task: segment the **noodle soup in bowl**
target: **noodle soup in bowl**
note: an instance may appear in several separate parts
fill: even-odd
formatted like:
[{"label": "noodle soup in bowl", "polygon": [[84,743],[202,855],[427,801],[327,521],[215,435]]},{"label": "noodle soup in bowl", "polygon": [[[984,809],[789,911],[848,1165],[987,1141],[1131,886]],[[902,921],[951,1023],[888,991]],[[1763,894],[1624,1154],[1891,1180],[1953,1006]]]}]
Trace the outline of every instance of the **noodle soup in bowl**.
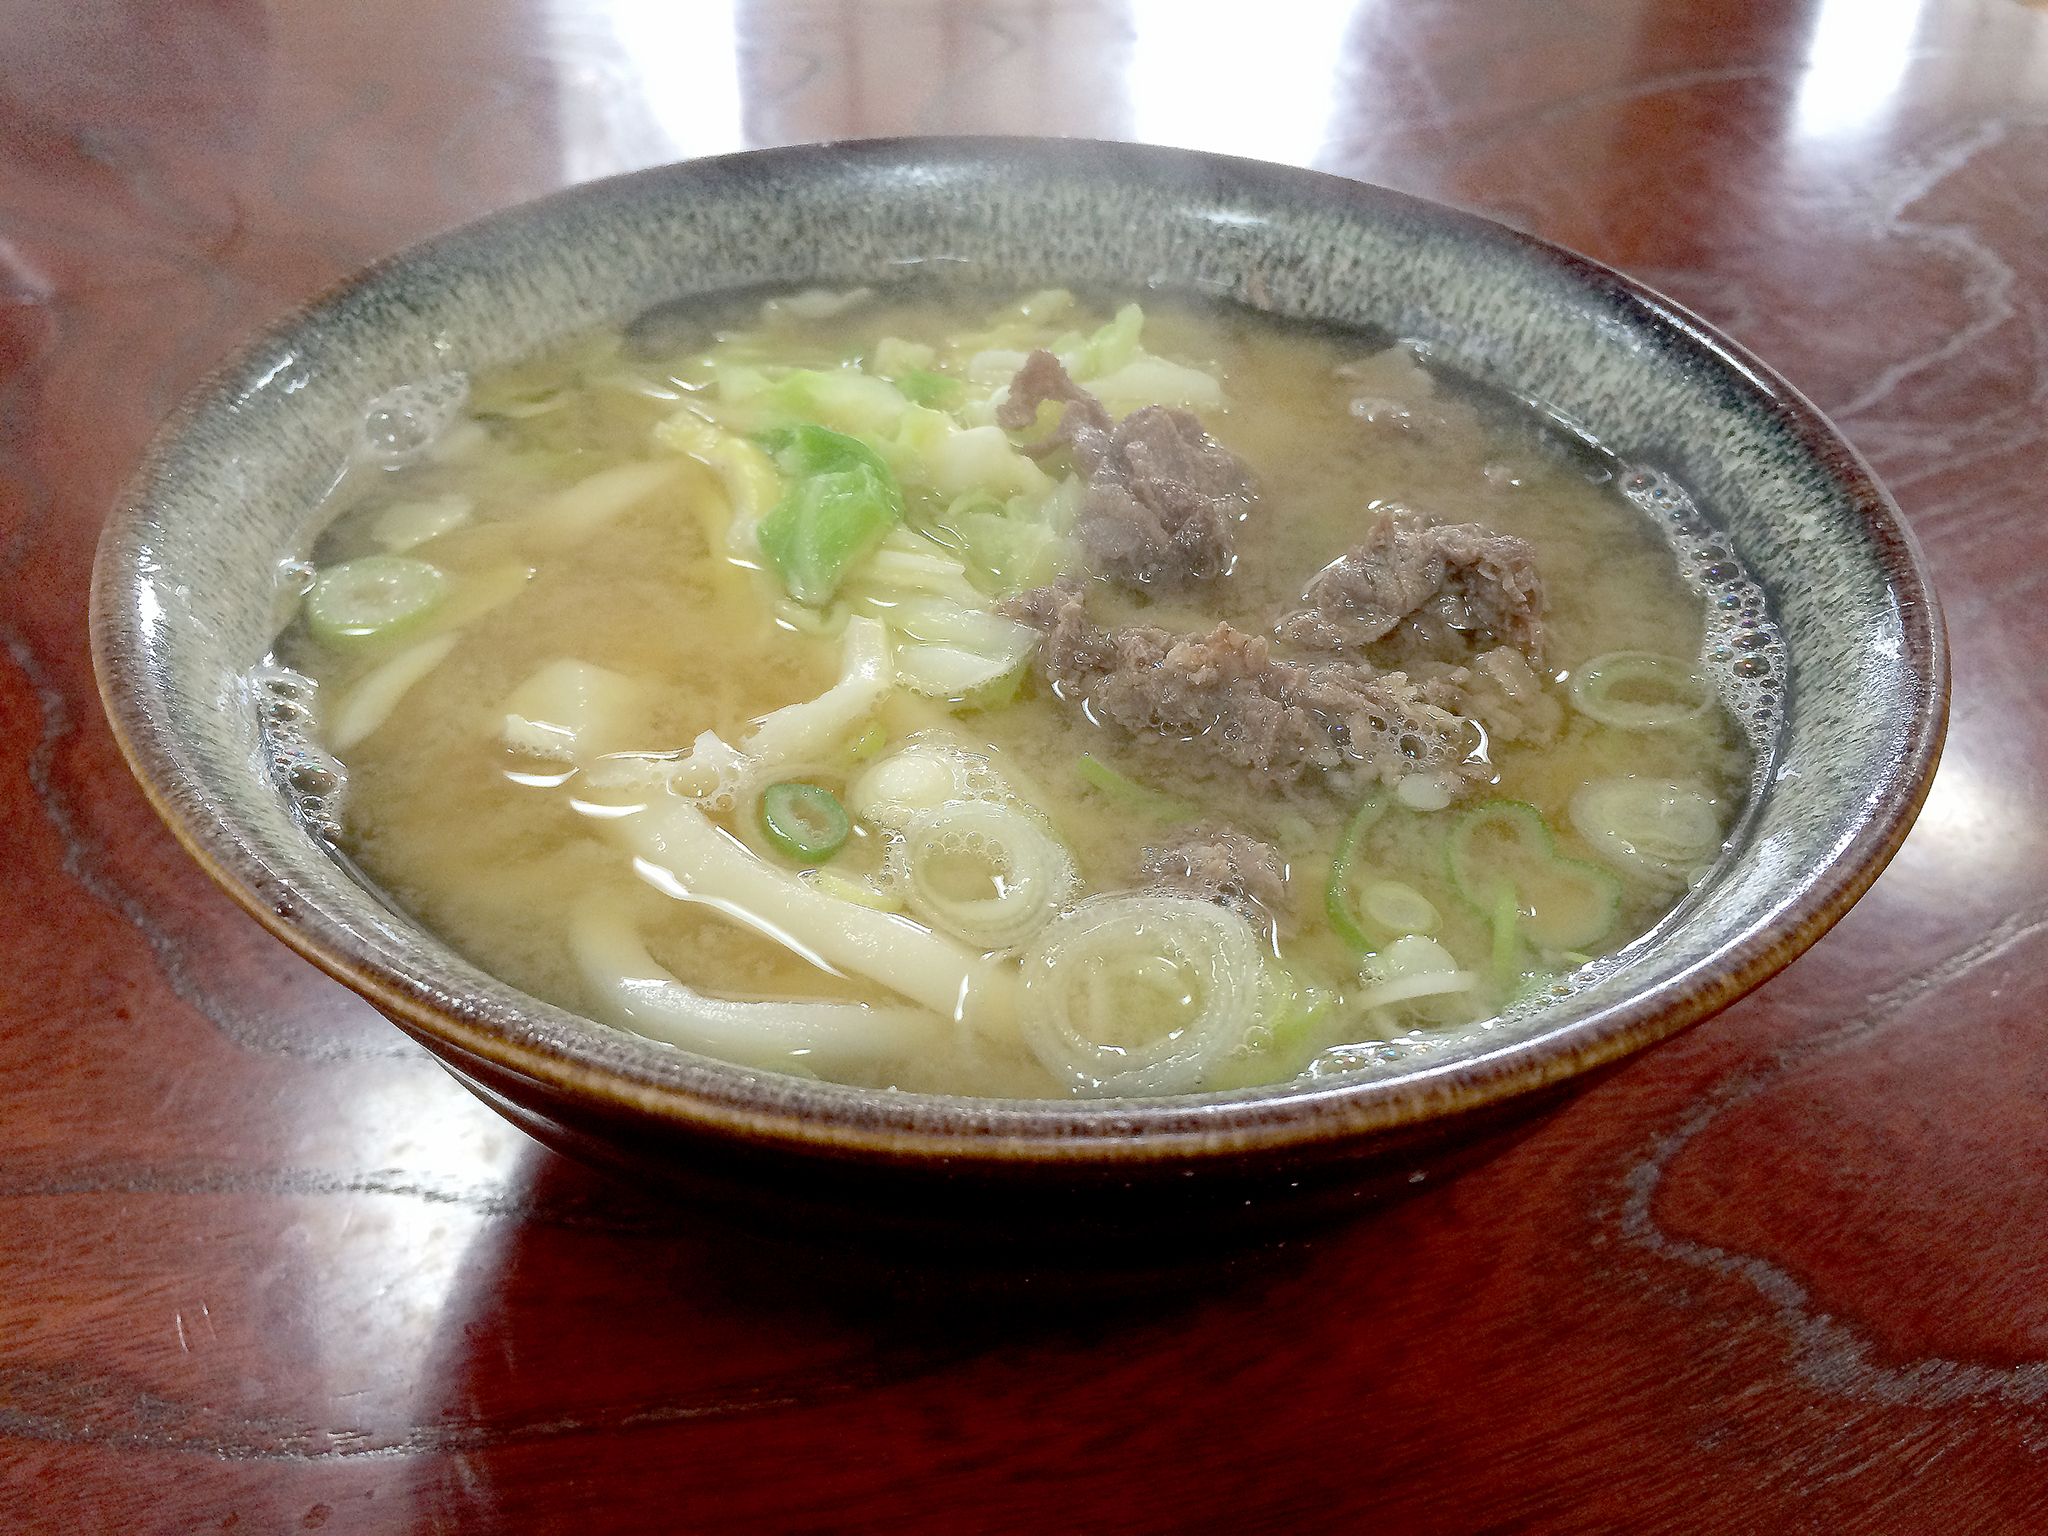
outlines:
[{"label": "noodle soup in bowl", "polygon": [[102,541],[92,631],[109,714],[144,787],[202,864],[277,934],[369,999],[483,1097],[551,1146],[811,1222],[1094,1234],[1327,1209],[1481,1151],[1593,1072],[1726,1006],[1818,938],[1874,878],[1910,825],[1939,752],[1947,666],[1934,595],[1897,511],[1823,419],[1740,348],[1616,273],[1481,220],[1331,176],[1171,150],[1071,142],[915,140],[760,151],[593,184],[487,219],[371,269],[256,342],[170,424]]}]

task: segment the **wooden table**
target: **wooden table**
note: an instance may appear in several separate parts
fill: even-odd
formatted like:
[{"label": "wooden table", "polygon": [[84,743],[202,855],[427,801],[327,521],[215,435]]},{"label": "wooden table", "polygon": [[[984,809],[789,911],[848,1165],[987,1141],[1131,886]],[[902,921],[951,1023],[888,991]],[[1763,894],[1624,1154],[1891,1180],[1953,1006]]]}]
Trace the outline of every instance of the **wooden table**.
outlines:
[{"label": "wooden table", "polygon": [[[0,706],[6,924],[0,943],[0,1525],[46,1531],[1407,1531],[2018,1532],[2048,1529],[2048,872],[2043,670],[2048,554],[2048,13],[2007,0],[1309,0],[1262,6],[1154,0],[612,0],[26,0],[0,9]],[[1123,1301],[950,1298],[918,1273],[855,1289],[543,1152],[477,1104],[366,1007],[265,936],[202,877],[144,807],[100,718],[83,638],[87,575],[103,513],[179,394],[255,329],[356,266],[429,232],[571,181],[683,156],[831,136],[990,130],[1161,140],[1309,164],[1467,206],[1618,265],[1726,327],[1829,411],[1901,500],[1936,572],[1955,649],[1954,714],[1945,762],[1916,832],[1862,905],[1802,960],[1739,1006],[1628,1066],[1494,1162],[1394,1207],[1163,1294]]]}]

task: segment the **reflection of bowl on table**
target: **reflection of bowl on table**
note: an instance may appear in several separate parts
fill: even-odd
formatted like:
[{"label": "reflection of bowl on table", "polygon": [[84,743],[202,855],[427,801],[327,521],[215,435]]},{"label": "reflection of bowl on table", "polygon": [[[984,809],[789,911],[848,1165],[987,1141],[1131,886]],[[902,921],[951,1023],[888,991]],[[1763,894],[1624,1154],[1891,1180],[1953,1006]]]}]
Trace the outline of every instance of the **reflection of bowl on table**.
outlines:
[{"label": "reflection of bowl on table", "polygon": [[[813,1180],[876,1206],[971,1214],[994,1191],[1059,1197],[1077,1222],[1150,1210],[1294,1203],[1392,1180],[1513,1120],[1570,1081],[1706,1016],[1771,975],[1836,920],[1897,848],[1932,770],[1946,705],[1946,655],[1930,588],[1897,515],[1845,445],[1790,389],[1687,316],[1598,266],[1475,219],[1336,178],[1174,151],[1078,143],[911,141],[784,150],[683,165],[567,192],[446,236],[358,278],[255,344],[169,427],[103,542],[93,606],[96,654],[110,711],[140,779],[194,855],[273,931],[365,996],[516,1122],[563,1149],[707,1184]],[[1770,594],[1790,665],[1774,768],[1725,857],[1659,932],[1520,1029],[1385,1070],[1176,1099],[996,1101],[856,1089],[721,1064],[594,1025],[485,976],[353,881],[290,813],[265,771],[244,675],[273,641],[272,592],[255,574],[305,550],[314,513],[370,401],[403,382],[510,361],[564,332],[701,292],[864,280],[931,259],[971,262],[1016,286],[1054,281],[1114,290],[1152,279],[1426,341],[1449,366],[1554,410],[1632,462],[1656,465],[1696,495]]]}]

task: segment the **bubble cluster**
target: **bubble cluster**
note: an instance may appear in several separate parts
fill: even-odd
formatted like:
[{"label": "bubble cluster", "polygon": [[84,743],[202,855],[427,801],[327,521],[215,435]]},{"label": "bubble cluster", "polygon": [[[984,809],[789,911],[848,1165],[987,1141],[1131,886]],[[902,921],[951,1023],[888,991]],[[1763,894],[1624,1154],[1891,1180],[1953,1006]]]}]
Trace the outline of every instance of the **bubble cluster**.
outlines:
[{"label": "bubble cluster", "polygon": [[1012,949],[1032,936],[1073,897],[1078,881],[1072,859],[1030,812],[983,800],[964,800],[941,805],[917,815],[900,834],[891,837],[886,879],[918,913],[954,935],[993,951]]},{"label": "bubble cluster", "polygon": [[459,415],[469,396],[467,375],[457,372],[398,386],[370,402],[359,425],[358,454],[365,462],[395,468],[420,456]]},{"label": "bubble cluster", "polygon": [[316,718],[312,702],[318,684],[302,674],[268,660],[243,676],[243,692],[252,704],[261,740],[263,757],[273,782],[293,817],[315,837],[332,842],[341,835],[340,820],[347,787],[344,768],[315,741]]},{"label": "bubble cluster", "polygon": [[1763,589],[1742,564],[1727,533],[1706,520],[1685,490],[1661,472],[1632,467],[1621,476],[1617,485],[1626,499],[1646,513],[1672,545],[1682,579],[1703,601],[1706,621],[1700,661],[1728,709],[1748,736],[1755,763],[1753,793],[1768,772],[1770,750],[1781,720],[1786,661],[1782,635],[1770,617]]},{"label": "bubble cluster", "polygon": [[849,807],[857,817],[890,832],[900,832],[921,812],[949,803],[974,802],[1003,807],[1014,802],[1016,797],[997,769],[985,758],[930,732],[911,736],[899,750],[869,766],[849,787]]},{"label": "bubble cluster", "polygon": [[[1655,470],[1626,466],[1615,482],[1623,496],[1647,515],[1672,546],[1682,578],[1704,604],[1705,622],[1699,665],[1747,737],[1752,751],[1752,796],[1761,791],[1771,771],[1771,750],[1781,724],[1787,666],[1782,633],[1770,616],[1764,591],[1736,555],[1732,538],[1702,515],[1690,496],[1671,478]],[[1499,1022],[1513,1024],[1539,1011],[1553,1001],[1593,987],[1631,960],[1627,950],[1598,958],[1558,980],[1540,995],[1524,998],[1504,1010]]]}]

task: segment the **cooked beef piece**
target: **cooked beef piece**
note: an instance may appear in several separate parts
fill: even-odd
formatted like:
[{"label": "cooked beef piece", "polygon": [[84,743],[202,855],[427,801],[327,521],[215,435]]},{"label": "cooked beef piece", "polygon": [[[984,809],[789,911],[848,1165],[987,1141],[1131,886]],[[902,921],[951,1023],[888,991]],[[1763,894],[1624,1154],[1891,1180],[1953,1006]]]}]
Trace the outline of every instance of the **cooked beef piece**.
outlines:
[{"label": "cooked beef piece", "polygon": [[1024,430],[1036,424],[1039,406],[1049,401],[1066,405],[1056,429],[1038,441],[1021,445],[1021,452],[1040,458],[1063,446],[1072,448],[1076,466],[1086,479],[1111,449],[1115,422],[1100,400],[1074,383],[1054,353],[1040,348],[1032,352],[1012,380],[1007,397],[997,410],[996,421],[1008,431]]},{"label": "cooked beef piece", "polygon": [[1275,630],[1282,639],[1307,651],[1342,652],[1382,639],[1406,622],[1429,653],[1449,659],[1497,642],[1513,645],[1532,658],[1541,656],[1543,592],[1532,549],[1520,538],[1493,533],[1478,524],[1436,525],[1421,513],[1396,508],[1383,512],[1364,541],[1317,573],[1303,593],[1306,606],[1282,617]]},{"label": "cooked beef piece", "polygon": [[1453,674],[1468,697],[1458,712],[1482,722],[1495,741],[1520,741],[1546,745],[1555,740],[1564,723],[1564,705],[1545,688],[1521,652],[1504,645],[1487,651]]},{"label": "cooked beef piece", "polygon": [[1052,352],[1034,351],[1014,378],[996,420],[1011,431],[1031,426],[1045,400],[1065,405],[1054,433],[1023,450],[1039,456],[1066,445],[1086,486],[1077,530],[1096,568],[1124,584],[1156,590],[1175,590],[1227,574],[1234,563],[1234,534],[1251,501],[1251,475],[1241,460],[1208,436],[1192,413],[1160,406],[1145,406],[1115,424],[1101,402],[1073,382]]},{"label": "cooked beef piece", "polygon": [[1069,583],[1031,590],[1003,606],[1009,616],[1047,632],[1036,661],[1043,678],[1070,707],[1085,707],[1096,722],[1191,745],[1278,787],[1296,783],[1312,770],[1346,769],[1393,782],[1423,770],[1450,777],[1467,770],[1464,757],[1476,733],[1452,710],[1463,692],[1448,682],[1418,685],[1401,672],[1383,672],[1352,658],[1310,662],[1273,660],[1265,639],[1220,622],[1208,634],[1180,635],[1142,624],[1105,631],[1089,619],[1078,588]]},{"label": "cooked beef piece", "polygon": [[1138,875],[1143,885],[1166,893],[1216,901],[1236,909],[1261,929],[1285,917],[1288,896],[1283,859],[1270,844],[1214,820],[1175,828],[1164,840],[1146,847]]}]

